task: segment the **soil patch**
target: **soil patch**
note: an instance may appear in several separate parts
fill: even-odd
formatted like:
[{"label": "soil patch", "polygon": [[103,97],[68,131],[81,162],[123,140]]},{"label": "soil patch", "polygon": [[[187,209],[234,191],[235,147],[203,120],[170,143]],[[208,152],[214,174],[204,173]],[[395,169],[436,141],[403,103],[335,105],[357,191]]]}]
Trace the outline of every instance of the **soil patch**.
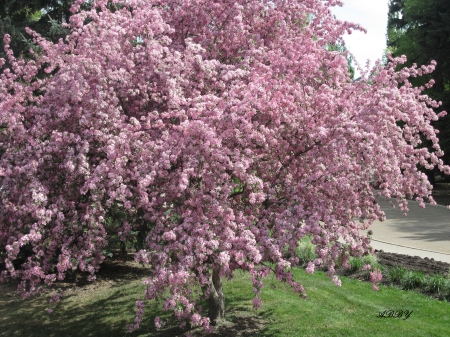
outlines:
[{"label": "soil patch", "polygon": [[411,271],[420,271],[427,275],[442,274],[447,274],[450,269],[450,264],[440,261],[436,261],[432,258],[423,258],[416,256],[412,256],[401,254],[387,253],[381,250],[376,252],[377,259],[380,264],[387,267],[394,267],[398,266],[403,267]]},{"label": "soil patch", "polygon": [[[403,267],[410,271],[419,271],[426,275],[434,275],[438,274],[447,276],[450,271],[450,264],[445,262],[437,261],[432,258],[422,258],[418,256],[412,256],[401,254],[383,252],[383,250],[376,250],[375,253],[378,263],[387,268],[399,267]],[[368,272],[360,270],[358,271],[354,271],[342,268],[337,270],[338,275],[349,277],[366,281],[368,280]]]}]

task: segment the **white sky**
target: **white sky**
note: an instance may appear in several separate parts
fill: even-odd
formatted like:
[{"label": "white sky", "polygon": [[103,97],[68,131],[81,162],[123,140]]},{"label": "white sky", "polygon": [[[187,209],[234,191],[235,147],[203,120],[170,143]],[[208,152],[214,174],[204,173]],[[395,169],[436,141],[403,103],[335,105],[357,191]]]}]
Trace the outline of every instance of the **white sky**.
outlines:
[{"label": "white sky", "polygon": [[[345,34],[344,38],[347,48],[355,57],[358,62],[364,69],[367,59],[370,59],[370,64],[372,67],[377,59],[381,59],[386,48],[386,36],[388,5],[388,0],[343,0],[344,7],[333,7],[332,11],[339,20],[353,22],[359,24],[367,30],[367,34],[353,31],[351,35]],[[359,77],[358,70],[354,77]]]}]

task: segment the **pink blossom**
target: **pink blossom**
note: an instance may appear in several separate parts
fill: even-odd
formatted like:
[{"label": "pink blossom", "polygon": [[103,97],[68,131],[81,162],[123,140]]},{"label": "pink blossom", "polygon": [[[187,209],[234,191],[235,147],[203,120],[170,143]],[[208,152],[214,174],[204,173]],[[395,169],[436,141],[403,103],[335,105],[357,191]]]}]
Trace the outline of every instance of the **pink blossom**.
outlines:
[{"label": "pink blossom", "polygon": [[164,240],[168,241],[172,241],[176,240],[176,234],[172,231],[167,231],[169,232],[165,232],[162,237],[163,237]]},{"label": "pink blossom", "polygon": [[372,268],[370,264],[366,264],[368,265],[364,265],[362,268],[362,270],[371,270],[371,268]]},{"label": "pink blossom", "polygon": [[307,266],[306,271],[309,275],[310,274],[314,273],[315,268],[315,264],[313,262],[309,262]]},{"label": "pink blossom", "polygon": [[199,325],[201,321],[202,317],[198,314],[197,313],[193,315],[192,314],[191,321],[194,326],[195,326]]},{"label": "pink blossom", "polygon": [[340,287],[342,284],[341,280],[337,277],[339,276],[334,275],[332,278],[333,283],[337,286]]},{"label": "pink blossom", "polygon": [[254,309],[258,309],[261,306],[262,302],[261,298],[257,297],[256,296],[253,300],[253,305]]},{"label": "pink blossom", "polygon": [[158,329],[162,327],[162,324],[159,317],[157,317],[159,316],[155,317],[154,322],[156,328]]},{"label": "pink blossom", "polygon": [[370,280],[377,283],[381,281],[382,279],[382,274],[380,270],[376,268],[375,268],[373,272],[370,273]]},{"label": "pink blossom", "polygon": [[375,268],[373,272],[370,273],[370,279],[372,282],[372,286],[375,291],[378,291],[377,283],[379,283],[382,279],[382,274],[380,270],[376,268]]}]

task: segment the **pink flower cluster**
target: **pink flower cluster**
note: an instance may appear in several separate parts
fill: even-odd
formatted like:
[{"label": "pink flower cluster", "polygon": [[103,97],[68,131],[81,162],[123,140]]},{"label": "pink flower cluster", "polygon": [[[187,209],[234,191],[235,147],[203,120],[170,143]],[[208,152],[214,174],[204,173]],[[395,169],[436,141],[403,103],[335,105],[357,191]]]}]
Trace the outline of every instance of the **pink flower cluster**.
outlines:
[{"label": "pink flower cluster", "polygon": [[382,274],[380,270],[376,268],[371,272],[370,273],[370,279],[372,282],[372,286],[375,291],[378,291],[379,289],[377,285],[382,279]]},{"label": "pink flower cluster", "polygon": [[[31,61],[16,59],[9,47],[10,36],[4,37],[7,60],[0,60],[6,66],[0,78],[0,145],[5,151],[0,160],[0,262],[6,265],[0,279],[21,278],[20,290],[27,295],[38,292],[41,282],[51,285],[56,279],[63,280],[68,270],[80,270],[95,278],[110,238],[116,234],[124,240],[135,240],[141,235],[144,248],[136,254],[136,260],[149,265],[145,299],[150,300],[169,294],[163,308],[174,311],[179,320],[210,329],[210,323],[195,306],[200,296],[207,296],[213,269],[229,279],[237,269],[251,272],[255,295],[254,307],[261,306],[260,292],[271,265],[276,276],[305,296],[305,290],[290,273],[299,240],[310,234],[319,258],[306,268],[310,274],[318,265],[326,265],[334,284],[342,284],[333,272],[337,261],[371,252],[370,238],[361,234],[374,220],[386,218],[375,199],[379,196],[396,198],[399,207],[407,212],[407,197],[416,196],[418,201],[431,200],[431,187],[426,176],[416,168],[420,165],[450,174],[440,158],[443,154],[431,122],[446,114],[433,111],[440,106],[411,84],[410,78],[431,73],[436,64],[395,70],[406,58],[390,59],[388,64],[364,70],[362,80],[353,83],[349,74],[345,54],[329,50],[329,45],[344,44],[342,37],[346,31],[363,30],[358,25],[336,20],[328,8],[341,2],[313,0],[234,0],[228,1],[194,0],[129,0],[122,9],[111,11],[106,3],[124,4],[120,1],[94,0],[92,11],[80,11],[81,0],[71,8],[70,35],[54,44],[27,30],[43,52]],[[137,301],[137,317],[131,328],[140,326],[145,304]],[[433,144],[433,150],[420,146],[424,136]],[[375,286],[382,276],[376,269],[371,275]]]},{"label": "pink flower cluster", "polygon": [[[144,305],[143,301],[136,301],[136,316],[134,320],[134,324],[128,324],[128,330],[131,332],[139,328],[141,322],[143,318],[144,312]],[[156,318],[155,319],[155,324],[158,328],[159,323],[159,319],[158,317]]]}]

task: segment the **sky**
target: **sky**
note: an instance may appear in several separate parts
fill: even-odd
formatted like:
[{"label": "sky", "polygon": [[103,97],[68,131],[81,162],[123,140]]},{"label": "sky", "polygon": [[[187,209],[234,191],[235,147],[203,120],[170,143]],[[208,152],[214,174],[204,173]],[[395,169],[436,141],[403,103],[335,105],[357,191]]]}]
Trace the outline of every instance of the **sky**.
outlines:
[{"label": "sky", "polygon": [[[381,59],[386,48],[386,36],[388,5],[388,0],[343,0],[344,7],[333,7],[332,11],[339,20],[353,22],[359,24],[367,30],[366,34],[355,30],[351,35],[345,34],[344,38],[347,48],[354,56],[359,64],[364,68],[368,58],[372,67],[377,59]],[[354,77],[359,77],[359,71]]]}]

